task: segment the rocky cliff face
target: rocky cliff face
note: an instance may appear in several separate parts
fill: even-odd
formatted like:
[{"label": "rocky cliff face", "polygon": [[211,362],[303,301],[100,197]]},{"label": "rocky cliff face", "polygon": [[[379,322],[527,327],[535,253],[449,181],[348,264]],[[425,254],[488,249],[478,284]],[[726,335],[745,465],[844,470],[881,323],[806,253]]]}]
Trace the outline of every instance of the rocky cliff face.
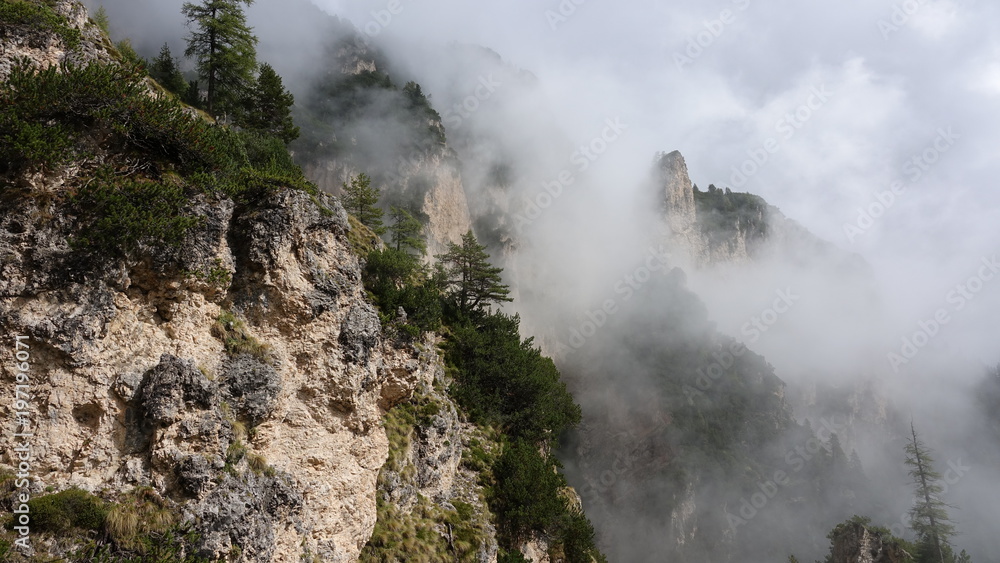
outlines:
[{"label": "rocky cliff face", "polygon": [[[142,266],[126,270],[114,263],[99,271],[73,270],[74,255],[66,243],[69,222],[60,206],[28,198],[7,201],[0,217],[0,252],[5,256],[0,284],[0,323],[5,334],[29,336],[34,376],[30,416],[34,423],[34,491],[75,486],[91,491],[149,486],[173,502],[202,535],[201,549],[218,556],[239,545],[247,561],[296,561],[306,552],[330,561],[354,561],[375,527],[375,481],[389,450],[381,419],[386,409],[407,398],[424,371],[438,369],[383,341],[376,312],[364,301],[357,258],[348,250],[346,216],[335,200],[324,201],[337,212],[328,217],[302,192],[283,192],[252,213],[235,209],[230,201],[202,202],[198,208],[204,222],[174,255],[162,257],[174,274],[161,276]],[[4,393],[14,394],[11,364],[4,364]],[[4,434],[4,464],[13,464],[8,434]],[[210,272],[215,283],[190,272]]]},{"label": "rocky cliff face", "polygon": [[660,157],[657,164],[658,180],[658,185],[662,187],[664,209],[667,223],[675,237],[695,250],[699,249],[701,240],[700,233],[697,229],[693,187],[684,158],[679,151],[674,151]]},{"label": "rocky cliff face", "polygon": [[[435,346],[440,345],[439,339],[430,338],[420,349],[420,360],[437,369],[421,371],[413,400],[389,414],[386,425],[390,434],[390,457],[379,475],[378,486],[380,523],[362,557],[362,561],[383,561],[387,558],[473,561],[477,563],[497,563],[498,544],[480,473],[483,468],[476,465],[473,451],[496,448],[496,444],[473,424],[463,420],[446,390],[451,380],[444,369]],[[401,552],[398,542],[414,535],[428,539]]]},{"label": "rocky cliff face", "polygon": [[[142,248],[136,259],[88,255],[70,242],[80,230],[70,190],[87,177],[84,163],[72,163],[0,184],[0,334],[11,343],[17,335],[29,347],[30,389],[16,411],[8,400],[0,412],[5,428],[30,428],[31,464],[29,492],[33,498],[74,486],[112,500],[132,490],[147,491],[200,536],[195,545],[202,555],[244,561],[356,561],[375,527],[377,477],[390,452],[382,418],[388,409],[409,398],[418,381],[430,379],[442,369],[436,357],[421,356],[412,346],[384,341],[377,312],[365,300],[358,259],[348,243],[349,219],[335,198],[279,188],[250,205],[221,195],[192,195],[185,209],[197,222],[178,247]],[[0,27],[0,69],[9,69],[14,57],[28,57],[38,68],[64,62],[112,61],[105,39],[76,2],[62,1],[53,6],[68,22],[64,29],[26,29],[8,22]],[[35,537],[34,553],[64,558],[73,545],[45,534]],[[11,431],[0,437],[1,465],[18,467]],[[3,361],[1,392],[15,398],[15,364]]]},{"label": "rocky cliff face", "polygon": [[[473,226],[461,173],[461,165],[445,139],[445,131],[439,115],[423,110],[380,81],[376,87],[367,81],[351,87],[370,96],[364,103],[352,98],[345,106],[324,97],[361,75],[385,77],[379,80],[390,81],[379,53],[357,33],[339,38],[330,49],[329,67],[304,98],[316,101],[310,110],[331,130],[331,139],[305,139],[297,145],[307,153],[302,159],[307,177],[328,193],[339,193],[342,184],[357,174],[368,173],[383,192],[383,204],[401,206],[420,216],[426,226],[429,257],[445,252],[450,243],[456,243]],[[362,105],[363,109],[354,108],[353,104]]]},{"label": "rocky cliff face", "polygon": [[[759,243],[765,234],[761,226],[768,222],[763,211],[739,212],[723,213],[697,198],[703,193],[696,192],[683,157],[678,151],[659,156],[656,167],[657,185],[662,192],[662,201],[664,221],[669,229],[671,246],[687,257],[690,264],[695,267],[724,263],[745,263],[755,256]],[[718,198],[727,198],[732,194],[719,192]],[[732,209],[732,203],[723,203]],[[714,185],[710,194],[714,195]]]}]

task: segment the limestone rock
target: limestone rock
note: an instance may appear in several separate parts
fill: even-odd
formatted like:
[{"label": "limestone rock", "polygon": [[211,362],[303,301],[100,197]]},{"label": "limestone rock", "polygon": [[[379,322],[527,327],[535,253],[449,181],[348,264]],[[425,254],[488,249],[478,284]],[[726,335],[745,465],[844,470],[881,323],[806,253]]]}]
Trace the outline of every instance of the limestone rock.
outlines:
[{"label": "limestone rock", "polygon": [[[58,202],[14,197],[0,212],[0,255],[5,256],[0,284],[0,331],[30,336],[34,392],[30,412],[35,427],[35,495],[48,486],[124,490],[146,484],[181,505],[204,539],[202,550],[220,555],[241,544],[245,561],[299,562],[304,552],[328,561],[355,561],[375,526],[376,477],[388,454],[382,409],[408,398],[426,363],[413,364],[412,354],[382,341],[378,317],[364,299],[358,260],[349,248],[346,214],[333,197],[319,196],[319,205],[304,192],[280,191],[251,208],[234,206],[231,201],[194,201],[191,207],[205,218],[200,227],[190,230],[177,255],[163,254],[138,264],[88,259],[74,252],[65,241],[74,228]],[[230,355],[212,329],[224,309],[244,320],[248,333],[270,348],[270,361]],[[212,266],[231,273],[231,283],[213,286],[184,271]],[[13,395],[12,363],[2,364],[2,392]],[[12,465],[10,434],[0,440],[0,465]],[[252,439],[237,430],[236,418],[253,428]],[[314,308],[317,293],[325,295],[323,308]],[[2,412],[7,424],[12,412]]]},{"label": "limestone rock", "polygon": [[158,424],[169,425],[179,420],[181,412],[194,408],[204,409],[213,405],[218,390],[216,385],[208,380],[192,363],[164,353],[159,364],[147,373],[146,381],[140,394],[140,400],[145,415]]},{"label": "limestone rock", "polygon": [[273,366],[267,364],[248,354],[241,354],[224,362],[221,371],[227,397],[231,398],[230,402],[239,417],[246,419],[251,426],[256,426],[268,418],[274,408],[275,402],[281,390],[281,376]]}]

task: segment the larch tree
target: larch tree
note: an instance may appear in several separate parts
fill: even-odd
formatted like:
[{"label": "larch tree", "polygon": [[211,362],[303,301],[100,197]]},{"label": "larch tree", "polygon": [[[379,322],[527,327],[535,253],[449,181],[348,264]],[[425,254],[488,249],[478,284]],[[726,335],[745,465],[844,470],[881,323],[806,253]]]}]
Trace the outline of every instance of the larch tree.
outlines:
[{"label": "larch tree", "polygon": [[188,24],[194,28],[188,38],[185,56],[196,58],[199,74],[206,84],[205,110],[215,117],[238,110],[254,81],[254,72],[257,66],[256,57],[257,39],[248,25],[242,5],[251,6],[254,0],[203,0],[198,4],[186,1],[181,10]]},{"label": "larch tree", "polygon": [[105,34],[110,35],[110,20],[106,10],[102,4],[97,9],[92,18],[94,22]]},{"label": "larch tree", "polygon": [[910,511],[911,522],[910,526],[917,536],[918,553],[917,560],[921,563],[948,563],[951,555],[950,538],[955,535],[955,529],[948,515],[949,506],[940,498],[944,488],[939,484],[943,476],[932,468],[934,461],[930,451],[919,438],[911,421],[911,438],[905,447],[906,455],[905,463],[909,468],[909,475],[914,483],[916,500]]}]

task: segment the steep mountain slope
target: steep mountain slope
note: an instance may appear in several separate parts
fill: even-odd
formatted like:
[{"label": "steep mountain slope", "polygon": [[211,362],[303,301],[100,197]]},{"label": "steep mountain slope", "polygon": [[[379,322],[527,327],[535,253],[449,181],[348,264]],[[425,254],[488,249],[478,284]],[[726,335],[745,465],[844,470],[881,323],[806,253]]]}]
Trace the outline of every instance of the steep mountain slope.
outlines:
[{"label": "steep mountain slope", "polygon": [[[30,33],[31,58],[14,64],[0,88],[0,257],[0,330],[13,336],[20,363],[3,365],[3,388],[18,401],[5,407],[4,420],[19,433],[4,436],[0,506],[11,515],[0,537],[0,551],[17,562],[33,556],[65,560],[248,561],[469,561],[492,563],[524,551],[540,561],[598,561],[590,526],[552,461],[527,442],[510,443],[499,424],[472,424],[449,390],[462,374],[445,368],[437,336],[417,337],[383,325],[363,283],[364,256],[383,245],[335,199],[307,181],[280,140],[214,123],[165,94],[141,70],[127,65],[77,3],[68,0],[54,4],[27,2],[23,11],[0,11],[0,39]],[[536,519],[519,525],[493,509],[504,491],[518,487],[494,469],[516,445],[547,477],[545,520],[539,520],[530,498],[517,508]],[[552,365],[518,335],[517,321],[504,318],[504,352],[528,358],[527,367]],[[553,368],[542,373],[571,414],[575,407]],[[402,91],[420,112],[432,111],[416,87]],[[446,230],[457,221],[430,209]],[[538,399],[539,387],[524,391],[521,402]],[[461,334],[474,339],[478,327],[461,325]],[[537,433],[554,433],[538,421]]]},{"label": "steep mountain slope", "polygon": [[381,54],[354,30],[339,28],[327,40],[322,70],[298,88],[297,120],[303,124],[304,135],[292,147],[309,178],[325,191],[337,194],[342,183],[352,176],[366,172],[383,192],[383,205],[403,207],[426,223],[430,257],[445,252],[448,243],[457,242],[472,226],[458,158],[448,145],[442,120],[416,82],[395,83]]},{"label": "steep mountain slope", "polygon": [[[376,477],[389,452],[381,421],[384,410],[407,398],[418,381],[441,367],[382,340],[378,316],[364,298],[358,261],[349,244],[347,216],[335,199],[312,191],[299,180],[245,168],[234,184],[211,154],[251,139],[215,130],[166,103],[152,101],[130,72],[107,67],[77,67],[31,77],[31,69],[16,70],[3,94],[8,103],[2,130],[9,140],[31,132],[33,110],[57,133],[41,142],[61,143],[57,160],[41,161],[11,142],[4,149],[0,243],[3,277],[0,283],[0,325],[4,334],[19,339],[30,358],[29,390],[17,413],[5,406],[5,425],[32,431],[30,471],[23,487],[5,473],[5,491],[33,498],[32,544],[36,553],[62,557],[87,547],[86,523],[68,530],[40,516],[44,506],[58,506],[66,496],[45,494],[73,487],[104,494],[104,498],[84,497],[99,512],[145,520],[144,509],[153,502],[162,515],[148,535],[187,529],[199,536],[179,551],[260,561],[298,561],[306,554],[332,561],[354,561],[374,528]],[[46,29],[3,13],[4,64],[24,54],[37,69],[63,61],[110,61],[115,55],[78,3],[30,6],[60,25]],[[141,539],[144,527],[134,525],[111,534],[121,548]],[[3,392],[15,396],[15,366],[4,362]],[[17,467],[12,434],[4,433],[5,465]],[[34,87],[50,106],[25,98]],[[17,495],[7,494],[4,508],[12,511]],[[102,94],[116,90],[124,102]]]}]

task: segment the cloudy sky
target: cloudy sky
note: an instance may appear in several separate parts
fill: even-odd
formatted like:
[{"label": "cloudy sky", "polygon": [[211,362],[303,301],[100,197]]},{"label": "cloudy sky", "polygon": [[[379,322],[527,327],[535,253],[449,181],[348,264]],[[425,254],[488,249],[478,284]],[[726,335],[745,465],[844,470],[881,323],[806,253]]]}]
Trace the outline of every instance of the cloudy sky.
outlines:
[{"label": "cloudy sky", "polygon": [[[398,45],[457,41],[488,45],[512,63],[536,74],[566,132],[585,141],[605,118],[619,117],[630,126],[628,150],[645,154],[678,148],[685,155],[694,181],[703,187],[710,183],[759,194],[818,235],[863,256],[873,265],[892,308],[898,311],[902,330],[946,305],[950,290],[978,274],[982,259],[1000,252],[1000,191],[996,190],[1000,155],[1000,21],[994,3],[960,0],[808,2],[729,0],[712,2],[627,0],[463,2],[444,0],[414,2],[314,0],[321,8],[346,18],[381,42]],[[983,288],[948,328],[954,345],[983,361],[996,361],[1000,279],[983,281]],[[860,217],[862,207],[878,217]]]}]

